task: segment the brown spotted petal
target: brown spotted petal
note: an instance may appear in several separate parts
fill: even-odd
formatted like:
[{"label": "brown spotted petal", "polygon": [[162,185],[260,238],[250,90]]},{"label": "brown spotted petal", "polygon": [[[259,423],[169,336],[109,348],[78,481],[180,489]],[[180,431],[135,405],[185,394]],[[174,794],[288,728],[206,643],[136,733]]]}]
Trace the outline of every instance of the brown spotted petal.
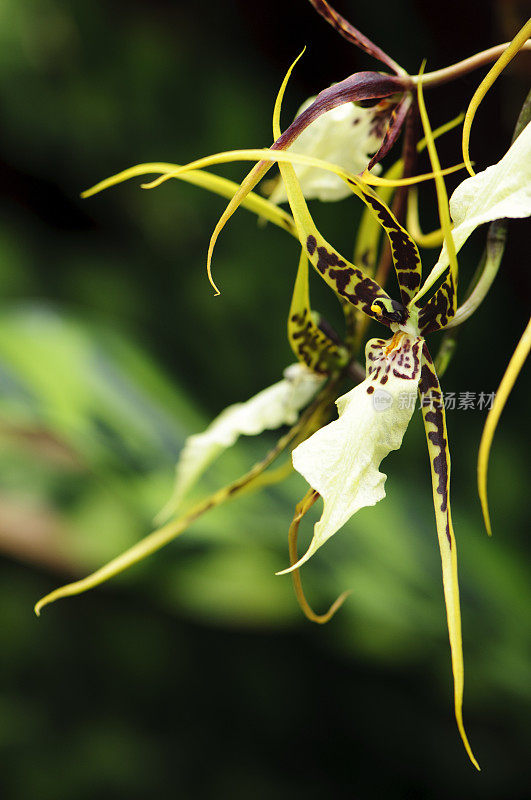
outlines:
[{"label": "brown spotted petal", "polygon": [[367,53],[385,64],[398,74],[403,74],[404,70],[389,56],[330,6],[326,0],[309,0],[312,5],[325,20],[331,24],[340,35],[350,42],[354,44]]},{"label": "brown spotted petal", "polygon": [[376,193],[361,180],[346,179],[352,191],[361,199],[374,215],[385,231],[389,242],[403,304],[410,303],[421,284],[421,277],[422,265],[417,245],[408,232],[397,220],[392,212]]},{"label": "brown spotted petal", "polygon": [[292,164],[280,163],[279,167],[286,190],[301,245],[305,248],[311,263],[327,284],[342,298],[365,314],[388,326],[392,323],[403,323],[407,318],[407,312],[403,304],[391,299],[378,283],[368,276],[362,268],[351,263],[343,257],[326,241],[317,228],[310,213]]},{"label": "brown spotted petal", "polygon": [[430,300],[425,304],[419,312],[418,320],[419,322],[419,329],[423,335],[443,329],[453,318],[457,309],[457,288],[455,278],[453,272],[449,272],[441,285]]},{"label": "brown spotted petal", "polygon": [[346,365],[349,359],[348,351],[340,344],[338,339],[321,328],[319,315],[311,310],[309,292],[309,266],[306,250],[302,248],[288,320],[288,339],[292,350],[300,362],[310,368],[314,373],[323,374],[329,374],[336,371]]},{"label": "brown spotted petal", "polygon": [[457,725],[464,745],[473,764],[479,769],[477,762],[471,750],[463,725],[462,710],[464,675],[456,547],[450,507],[450,459],[444,405],[440,386],[428,348],[424,342],[422,353],[422,367],[420,380],[418,386],[427,440],[432,480],[433,497],[438,539],[442,563],[443,583],[448,625],[454,681],[454,703]]}]

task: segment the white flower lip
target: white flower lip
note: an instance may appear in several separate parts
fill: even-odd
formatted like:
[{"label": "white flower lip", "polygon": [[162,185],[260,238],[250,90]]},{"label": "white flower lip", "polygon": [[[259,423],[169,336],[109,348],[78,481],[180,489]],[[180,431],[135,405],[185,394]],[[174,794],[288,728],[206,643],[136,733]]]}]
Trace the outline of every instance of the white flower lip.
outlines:
[{"label": "white flower lip", "polygon": [[420,359],[423,339],[399,331],[389,342],[378,339],[369,341],[366,349],[367,379],[337,400],[339,418],[322,428],[295,449],[292,454],[294,467],[322,497],[324,502],[323,514],[315,526],[313,539],[305,555],[292,567],[279,573],[283,574],[299,567],[361,508],[374,505],[385,496],[384,484],[387,476],[379,471],[379,465],[389,452],[400,448],[404,434],[413,413],[421,370]]}]

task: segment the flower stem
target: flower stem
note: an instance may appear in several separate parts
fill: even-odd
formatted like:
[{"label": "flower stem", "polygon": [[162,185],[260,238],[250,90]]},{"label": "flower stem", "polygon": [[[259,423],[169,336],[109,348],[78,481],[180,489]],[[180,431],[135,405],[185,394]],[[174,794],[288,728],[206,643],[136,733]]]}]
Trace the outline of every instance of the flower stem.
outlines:
[{"label": "flower stem", "polygon": [[[412,83],[417,85],[422,76],[422,83],[424,88],[426,88],[445,84],[461,77],[496,60],[504,51],[509,46],[510,42],[507,42],[488,49],[447,67],[421,75],[410,76]],[[521,51],[527,50],[531,50],[531,40],[529,40],[522,46]]]}]

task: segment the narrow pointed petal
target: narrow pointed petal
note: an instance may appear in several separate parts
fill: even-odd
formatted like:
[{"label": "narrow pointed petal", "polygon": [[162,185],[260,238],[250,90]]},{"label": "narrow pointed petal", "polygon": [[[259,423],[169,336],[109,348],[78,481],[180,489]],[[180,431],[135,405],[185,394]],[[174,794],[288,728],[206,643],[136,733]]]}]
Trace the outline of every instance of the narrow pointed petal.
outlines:
[{"label": "narrow pointed petal", "polygon": [[[449,272],[442,284],[419,314],[419,323],[423,334],[442,328],[452,319],[455,314],[457,306],[458,264],[456,255],[459,248],[456,244],[450,218],[446,188],[444,179],[440,173],[440,164],[434,139],[423,95],[422,82],[420,79],[417,88],[419,110],[426,140],[426,144],[435,178],[439,218],[444,238],[444,247],[448,255]],[[433,269],[417,294],[410,302],[418,305],[419,298],[434,284]]]},{"label": "narrow pointed petal", "polygon": [[470,135],[473,119],[480,104],[488,91],[505,68],[516,54],[522,49],[531,35],[531,20],[530,18],[510,43],[479,85],[470,103],[466,113],[463,127],[462,142],[463,157],[468,171],[472,177],[474,174],[469,155],[469,145]]},{"label": "narrow pointed petal", "polygon": [[[142,164],[129,168],[102,181],[80,194],[84,200],[106,189],[136,177],[154,174],[166,175],[173,174],[182,167],[178,164],[162,162]],[[252,192],[242,201],[242,206],[250,211],[295,235],[296,231],[292,217],[282,209],[278,208],[273,202]],[[197,169],[192,171],[178,173],[175,177],[180,180],[206,189],[214,193],[227,198],[231,198],[240,190],[240,185],[230,180],[206,171]]]},{"label": "narrow pointed petal", "polygon": [[380,464],[390,451],[398,449],[413,413],[420,374],[421,339],[399,332],[389,341],[378,339],[369,341],[366,348],[367,379],[336,401],[340,417],[322,428],[295,449],[292,454],[294,467],[322,497],[324,502],[323,514],[315,527],[312,541],[305,555],[285,573],[302,565],[361,508],[374,505],[385,496],[384,484],[387,477],[379,471]]},{"label": "narrow pointed petal", "polygon": [[408,304],[420,286],[422,265],[417,245],[408,232],[397,220],[393,213],[374,191],[368,188],[363,181],[349,179],[348,182],[352,190],[372,211],[385,231],[389,241],[393,261],[400,290],[402,302]]},{"label": "narrow pointed petal", "polygon": [[479,766],[471,750],[463,725],[462,711],[464,676],[459,595],[456,545],[451,516],[449,491],[450,487],[450,460],[444,408],[440,386],[429,352],[425,344],[422,351],[422,372],[419,387],[431,470],[433,495],[437,532],[442,564],[443,583],[450,643],[454,684],[454,701],[456,721],[463,743],[471,761],[479,771]]},{"label": "narrow pointed petal", "polygon": [[347,40],[378,60],[385,64],[398,74],[405,74],[405,70],[398,65],[395,61],[363,34],[347,21],[344,17],[334,10],[326,0],[310,0],[310,2],[319,14]]},{"label": "narrow pointed petal", "polygon": [[302,249],[288,320],[288,339],[293,352],[299,360],[315,373],[326,374],[337,370],[346,365],[349,359],[347,350],[327,335],[319,326],[319,315],[311,311],[309,295],[309,266],[306,251]]},{"label": "narrow pointed petal", "polygon": [[485,524],[488,534],[492,535],[487,492],[487,475],[490,450],[499,419],[522,367],[531,349],[531,318],[515,350],[495,396],[494,402],[487,417],[480,444],[478,458],[478,488]]},{"label": "narrow pointed petal", "polygon": [[176,511],[189,491],[212,462],[225,450],[235,444],[240,435],[257,435],[266,430],[274,430],[286,424],[291,425],[296,422],[300,410],[308,404],[322,385],[325,379],[299,364],[293,364],[285,370],[284,379],[265,389],[247,401],[229,406],[214,420],[204,432],[188,437],[177,464],[175,485],[171,499],[161,514],[164,519]]}]

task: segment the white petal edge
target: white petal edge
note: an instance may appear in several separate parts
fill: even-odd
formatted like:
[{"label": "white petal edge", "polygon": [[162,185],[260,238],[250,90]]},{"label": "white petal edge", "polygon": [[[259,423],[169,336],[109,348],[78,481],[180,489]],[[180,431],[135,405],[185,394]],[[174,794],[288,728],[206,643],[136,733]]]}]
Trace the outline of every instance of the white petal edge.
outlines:
[{"label": "white petal edge", "polygon": [[211,463],[225,450],[233,445],[241,435],[257,435],[266,430],[272,430],[285,425],[291,425],[296,422],[300,411],[308,404],[325,381],[324,377],[313,372],[303,365],[296,363],[287,367],[282,380],[263,390],[245,402],[235,404],[228,407],[218,415],[203,433],[188,436],[176,466],[176,475],[173,493],[169,502],[159,514],[157,519],[165,519],[179,507],[186,495]]},{"label": "white petal edge", "polygon": [[[366,349],[368,376],[363,382],[336,401],[339,418],[322,428],[295,449],[292,454],[294,467],[323,498],[324,506],[322,516],[315,526],[312,541],[307,551],[296,564],[277,574],[283,574],[300,567],[361,508],[374,505],[385,496],[384,484],[387,476],[379,471],[380,462],[392,451],[400,448],[404,434],[414,411],[420,374],[421,338],[400,333],[390,343],[379,340],[368,341]],[[401,346],[385,354],[397,337]]]},{"label": "white petal edge", "polygon": [[[463,181],[452,194],[449,204],[453,225],[452,233],[456,251],[460,249],[475,229],[482,224],[504,218],[523,218],[531,215],[531,123],[529,123],[499,162]],[[428,279],[436,272],[440,275],[449,263],[446,247],[443,246],[439,258]]]}]

